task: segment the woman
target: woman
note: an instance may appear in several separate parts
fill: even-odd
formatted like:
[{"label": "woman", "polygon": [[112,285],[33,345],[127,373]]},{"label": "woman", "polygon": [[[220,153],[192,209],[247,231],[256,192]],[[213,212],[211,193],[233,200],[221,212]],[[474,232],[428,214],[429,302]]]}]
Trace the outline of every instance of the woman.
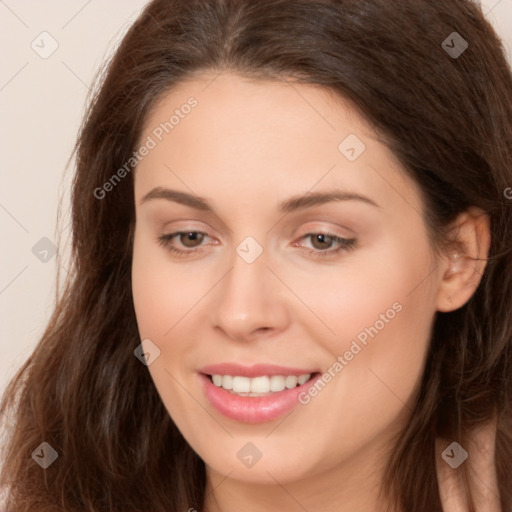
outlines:
[{"label": "woman", "polygon": [[93,97],[76,145],[77,169],[73,187],[73,272],[40,344],[6,390],[1,409],[17,422],[5,445],[2,484],[8,491],[7,510],[170,511],[292,510],[465,511],[492,512],[512,509],[511,315],[512,295],[512,77],[500,42],[476,3],[465,1],[244,0],[155,0],[140,14],[100,79],[101,86]]}]

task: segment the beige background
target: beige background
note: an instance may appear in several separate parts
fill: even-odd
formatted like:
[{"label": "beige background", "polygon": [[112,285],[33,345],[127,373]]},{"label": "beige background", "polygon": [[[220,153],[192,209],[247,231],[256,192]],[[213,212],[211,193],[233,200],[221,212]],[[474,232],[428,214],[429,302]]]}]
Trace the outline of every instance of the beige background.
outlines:
[{"label": "beige background", "polygon": [[[2,320],[0,324],[0,394],[8,380],[31,353],[44,329],[54,304],[57,261],[43,244],[35,254],[31,250],[44,236],[56,243],[61,235],[63,262],[58,269],[64,278],[66,274],[65,252],[69,231],[68,187],[74,163],[66,169],[82,115],[89,86],[99,65],[112,50],[146,3],[141,0],[18,0],[0,0],[0,40],[2,48],[2,64],[0,68],[0,125],[1,155],[0,220],[2,243],[2,255],[0,269],[0,307]],[[512,0],[482,0],[483,9],[503,39],[512,64]],[[56,51],[45,60],[31,47],[32,43],[40,54],[58,44]],[[58,203],[62,196],[62,217],[57,224]],[[45,30],[50,35],[40,36]]]}]

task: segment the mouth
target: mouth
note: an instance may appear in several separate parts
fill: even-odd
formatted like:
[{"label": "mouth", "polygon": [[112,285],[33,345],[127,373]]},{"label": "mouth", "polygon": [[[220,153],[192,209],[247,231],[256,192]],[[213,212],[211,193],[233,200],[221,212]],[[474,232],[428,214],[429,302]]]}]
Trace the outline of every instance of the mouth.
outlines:
[{"label": "mouth", "polygon": [[277,419],[290,412],[300,403],[299,398],[301,394],[306,392],[321,376],[320,371],[312,370],[308,371],[274,366],[264,366],[242,367],[238,365],[225,364],[213,367],[209,370],[204,369],[198,373],[206,398],[218,413],[237,422],[253,424],[268,422]]}]

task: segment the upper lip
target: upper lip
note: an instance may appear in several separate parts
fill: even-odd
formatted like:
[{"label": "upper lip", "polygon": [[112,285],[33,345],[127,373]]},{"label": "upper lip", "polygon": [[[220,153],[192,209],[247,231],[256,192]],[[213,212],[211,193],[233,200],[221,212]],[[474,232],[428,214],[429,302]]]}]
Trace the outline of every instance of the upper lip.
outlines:
[{"label": "upper lip", "polygon": [[243,366],[236,363],[225,362],[223,363],[215,364],[206,366],[200,369],[199,372],[208,375],[212,375],[216,374],[221,375],[242,376],[249,377],[280,375],[285,376],[292,375],[299,376],[305,374],[309,374],[316,373],[318,370],[307,369],[294,367],[288,367],[270,364],[256,364],[249,366]]}]

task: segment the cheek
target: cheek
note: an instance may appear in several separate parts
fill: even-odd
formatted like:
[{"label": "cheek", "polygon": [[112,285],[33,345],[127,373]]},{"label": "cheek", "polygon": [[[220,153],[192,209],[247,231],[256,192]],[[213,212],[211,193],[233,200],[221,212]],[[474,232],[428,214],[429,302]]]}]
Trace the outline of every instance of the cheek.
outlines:
[{"label": "cheek", "polygon": [[[318,294],[316,307],[324,314],[324,319],[337,334],[325,338],[325,347],[334,357],[331,361],[332,384],[331,391],[325,394],[328,399],[342,405],[335,423],[342,430],[350,432],[355,444],[358,439],[363,444],[383,430],[392,427],[406,408],[406,404],[411,400],[422,373],[431,333],[431,328],[435,312],[435,297],[429,276],[432,266],[427,245],[416,259],[408,258],[400,246],[396,244],[377,256],[374,262],[358,260],[358,268],[325,282],[324,295]],[[321,399],[316,399],[320,414]]]},{"label": "cheek", "polygon": [[381,239],[378,244],[348,254],[333,265],[312,264],[310,269],[300,271],[291,266],[283,264],[277,270],[283,281],[288,284],[299,301],[290,301],[290,307],[295,303],[296,314],[302,307],[302,314],[297,314],[293,317],[310,335],[310,339],[320,342],[331,355],[337,355],[350,349],[352,340],[358,340],[362,346],[369,347],[372,339],[386,339],[387,349],[407,349],[418,336],[423,340],[427,334],[435,311],[435,298],[433,282],[429,275],[434,267],[426,238],[419,236],[414,241],[417,250],[412,258],[408,247],[412,243],[404,237]]},{"label": "cheek", "polygon": [[195,305],[208,290],[211,286],[204,279],[200,279],[178,263],[172,263],[165,249],[158,246],[156,242],[145,232],[136,230],[134,241],[132,268],[132,288],[133,300],[139,329],[141,336],[163,340],[167,340],[172,336],[172,332],[182,319],[186,317]]},{"label": "cheek", "polygon": [[[387,438],[392,439],[406,419],[422,375],[430,334],[429,324],[425,319],[425,312],[411,297],[399,296],[399,300],[390,305],[389,297],[379,301],[373,296],[365,321],[352,322],[347,318],[348,330],[354,334],[344,337],[332,351],[340,357],[330,367],[334,377],[316,397],[311,399],[312,413],[320,415],[328,409],[333,417],[332,423],[325,427],[325,436],[333,440],[333,452],[324,463],[334,464],[341,453],[347,456],[355,449],[372,445],[375,439]],[[338,432],[345,433],[344,439],[340,439]],[[366,315],[360,312],[361,319]]]}]

